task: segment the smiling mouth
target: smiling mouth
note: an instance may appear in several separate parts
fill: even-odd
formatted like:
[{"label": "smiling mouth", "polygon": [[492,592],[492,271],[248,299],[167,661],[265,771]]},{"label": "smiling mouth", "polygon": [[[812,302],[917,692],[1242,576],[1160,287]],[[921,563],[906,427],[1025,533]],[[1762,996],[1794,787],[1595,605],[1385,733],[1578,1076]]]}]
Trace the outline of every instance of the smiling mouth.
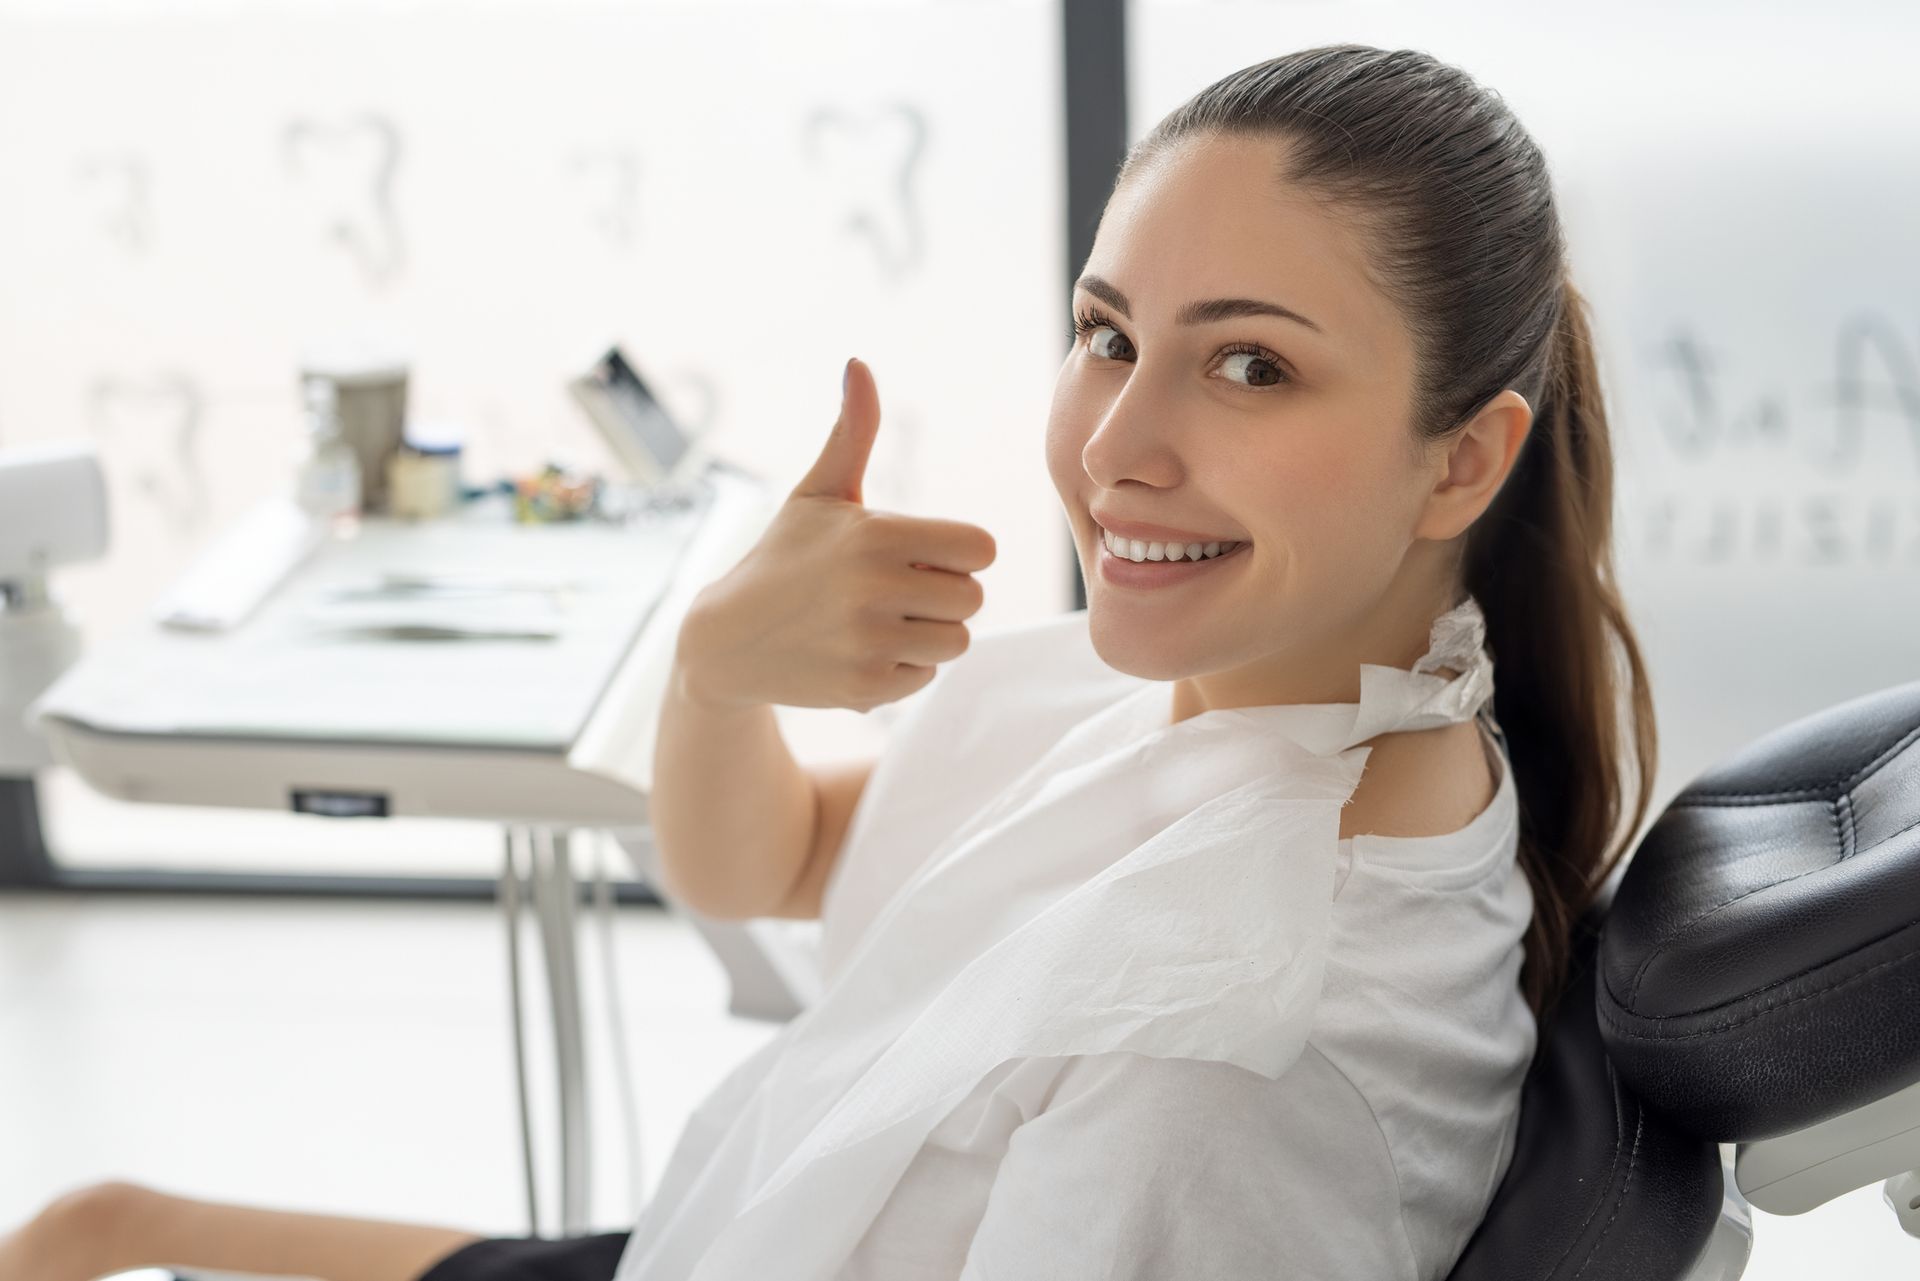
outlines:
[{"label": "smiling mouth", "polygon": [[1247,540],[1211,540],[1207,542],[1179,543],[1124,539],[1095,524],[1096,535],[1109,554],[1116,559],[1138,564],[1155,563],[1191,563],[1220,559],[1250,545]]}]

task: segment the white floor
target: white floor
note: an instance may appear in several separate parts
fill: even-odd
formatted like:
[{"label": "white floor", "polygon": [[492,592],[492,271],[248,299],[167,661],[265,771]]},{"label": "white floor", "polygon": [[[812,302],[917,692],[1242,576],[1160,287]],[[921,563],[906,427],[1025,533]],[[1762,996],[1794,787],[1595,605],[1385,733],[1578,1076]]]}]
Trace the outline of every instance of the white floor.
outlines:
[{"label": "white floor", "polygon": [[[311,1210],[444,1223],[502,1235],[528,1231],[512,1060],[504,918],[492,905],[34,895],[0,896],[0,1224],[16,1222],[62,1189],[106,1177],[130,1178],[189,1195]],[[639,1112],[642,1188],[630,1193],[625,1124],[613,1072],[598,920],[582,917],[580,939],[594,1113],[593,1228],[630,1227],[636,1196],[651,1190],[687,1115],[722,1073],[777,1031],[777,1025],[727,1016],[724,972],[688,926],[651,908],[616,911],[614,946]],[[536,1038],[529,1061],[542,1175],[542,1230],[557,1231],[551,1044]],[[526,920],[522,946],[530,1035],[545,1027],[536,936]]]},{"label": "white floor", "polygon": [[[105,1177],[131,1178],[190,1195],[310,1210],[445,1223],[498,1234],[527,1231],[511,1060],[503,919],[492,906],[39,895],[0,896],[0,1224],[12,1224],[60,1190]],[[689,926],[655,911],[620,910],[613,939],[641,1118],[639,1195],[650,1193],[686,1115],[724,1071],[774,1034],[775,1025],[727,1017],[725,976]],[[1751,1281],[1914,1276],[1920,1269],[1920,1242],[1904,1237],[1875,1184],[1795,1219],[1757,1214]],[[624,1124],[612,1073],[598,922],[584,920],[582,937],[596,1126],[594,1228],[626,1228],[633,1219]],[[548,1047],[540,1041],[531,1065],[542,1139],[553,1135]],[[548,1231],[557,1196],[550,1177],[540,1193]],[[545,1010],[534,1002],[528,1014],[541,1027]],[[523,956],[535,962],[530,927]],[[543,1143],[544,1171],[557,1159]]]}]

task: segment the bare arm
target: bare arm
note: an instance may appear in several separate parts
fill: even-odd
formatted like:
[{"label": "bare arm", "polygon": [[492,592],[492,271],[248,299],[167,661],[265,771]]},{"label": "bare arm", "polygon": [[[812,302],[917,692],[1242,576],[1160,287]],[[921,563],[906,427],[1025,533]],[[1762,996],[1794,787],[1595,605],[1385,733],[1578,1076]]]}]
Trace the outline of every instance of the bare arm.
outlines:
[{"label": "bare arm", "polygon": [[820,916],[824,889],[839,858],[854,810],[876,763],[869,759],[856,762],[836,764],[809,770],[819,800],[812,848],[807,863],[784,900],[767,915],[799,919],[816,919]]},{"label": "bare arm", "polygon": [[980,609],[983,596],[974,574],[992,564],[997,549],[989,531],[964,522],[869,511],[860,500],[864,472],[880,421],[877,393],[865,363],[853,358],[844,375],[841,413],[824,448],[751,550],[697,594],[682,623],[656,737],[650,805],[661,888],[693,911],[720,919],[815,916],[872,763],[801,769],[780,737],[775,706],[870,709],[920,691],[969,646],[965,619]]},{"label": "bare arm", "polygon": [[724,920],[766,916],[817,917],[821,896],[872,762],[803,768],[782,739],[771,703],[736,706],[703,701],[676,660],[660,717],[650,809],[660,873],[670,894],[701,915]]}]

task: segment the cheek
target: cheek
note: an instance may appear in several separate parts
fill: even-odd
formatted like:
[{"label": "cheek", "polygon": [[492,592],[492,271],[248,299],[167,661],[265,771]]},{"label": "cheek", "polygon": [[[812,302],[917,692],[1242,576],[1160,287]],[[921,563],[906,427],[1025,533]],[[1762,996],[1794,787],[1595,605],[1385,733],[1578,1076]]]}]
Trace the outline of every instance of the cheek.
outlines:
[{"label": "cheek", "polygon": [[1328,439],[1290,450],[1287,457],[1265,463],[1266,475],[1286,478],[1280,483],[1269,482],[1263,504],[1267,519],[1298,576],[1330,584],[1345,580],[1359,581],[1374,578],[1374,567],[1387,556],[1402,516],[1394,509],[1404,477],[1386,472],[1379,458],[1353,447],[1351,435],[1343,439]]},{"label": "cheek", "polygon": [[1063,500],[1071,499],[1081,494],[1086,482],[1081,456],[1092,431],[1097,412],[1077,387],[1069,369],[1064,367],[1058,378],[1050,406],[1044,445],[1048,471]]}]

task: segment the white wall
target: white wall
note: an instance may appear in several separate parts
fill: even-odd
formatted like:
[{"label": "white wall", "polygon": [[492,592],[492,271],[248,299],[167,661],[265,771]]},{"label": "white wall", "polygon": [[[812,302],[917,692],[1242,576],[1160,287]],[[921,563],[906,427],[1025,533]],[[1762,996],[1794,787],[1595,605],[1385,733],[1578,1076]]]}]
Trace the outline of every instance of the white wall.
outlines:
[{"label": "white wall", "polygon": [[[856,353],[874,367],[885,416],[864,489],[869,505],[983,524],[1001,549],[976,626],[1052,613],[1071,604],[1072,569],[1065,522],[1043,465],[1042,436],[1053,376],[1067,349],[1057,8],[1050,2],[817,4],[214,4],[0,5],[0,445],[79,435],[99,440],[111,476],[116,544],[110,561],[60,576],[62,594],[92,639],[131,623],[201,544],[263,492],[287,485],[300,430],[294,368],[305,343],[343,331],[387,334],[414,353],[413,411],[468,425],[471,479],[534,469],[551,457],[604,461],[562,383],[618,340],[679,417],[726,455],[788,489],[813,461],[838,410],[841,365]],[[118,861],[121,854],[312,867],[495,859],[493,835],[459,825],[389,824],[377,832],[284,817],[112,806],[56,771],[47,786],[53,841],[75,861]]]}]

